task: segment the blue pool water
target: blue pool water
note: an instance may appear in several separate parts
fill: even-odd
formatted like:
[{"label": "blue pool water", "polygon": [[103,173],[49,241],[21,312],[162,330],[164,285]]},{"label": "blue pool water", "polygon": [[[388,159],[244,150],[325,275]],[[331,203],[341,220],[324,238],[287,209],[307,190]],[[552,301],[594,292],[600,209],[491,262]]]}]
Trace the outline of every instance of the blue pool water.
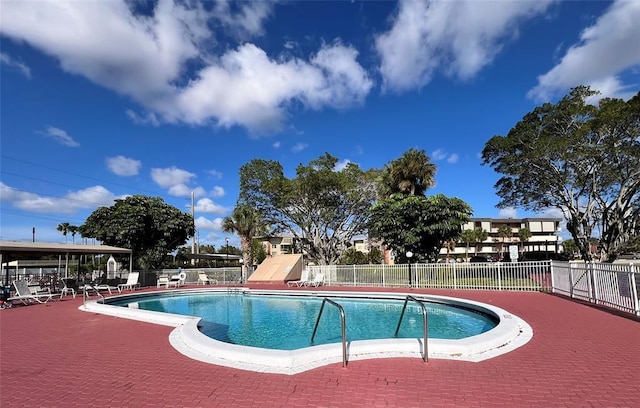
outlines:
[{"label": "blue pool water", "polygon": [[[311,337],[322,302],[322,298],[264,295],[214,294],[195,294],[135,300],[139,309],[200,317],[201,333],[217,340],[234,344],[271,349],[292,350],[322,344],[341,342],[340,313],[336,307],[326,303],[314,342],[311,344]],[[331,298],[344,308],[348,341],[393,338],[405,300],[388,300],[341,298]],[[492,317],[469,310],[438,303],[424,303],[427,308],[429,338],[459,339],[483,333],[495,327],[498,322]],[[422,338],[423,330],[421,307],[409,302],[398,334],[398,338]]]}]

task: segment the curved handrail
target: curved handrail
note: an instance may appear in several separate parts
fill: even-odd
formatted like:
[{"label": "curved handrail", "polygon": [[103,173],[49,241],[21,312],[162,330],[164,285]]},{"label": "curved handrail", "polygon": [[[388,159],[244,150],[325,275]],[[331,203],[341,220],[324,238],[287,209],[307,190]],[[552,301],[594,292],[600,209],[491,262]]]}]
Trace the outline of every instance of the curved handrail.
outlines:
[{"label": "curved handrail", "polygon": [[83,305],[86,305],[87,293],[87,286],[88,286],[95,291],[98,296],[102,298],[102,302],[104,305],[105,298],[95,287],[93,284],[89,283],[90,284],[85,283],[83,287]]},{"label": "curved handrail", "polygon": [[347,363],[346,350],[346,324],[345,313],[343,307],[339,304],[332,300],[328,298],[324,298],[319,312],[313,332],[311,342],[314,340],[317,330],[322,313],[326,302],[328,302],[338,308],[340,312],[341,318],[341,328],[342,340],[343,362],[343,367],[346,367]]},{"label": "curved handrail", "polygon": [[411,295],[407,295],[404,304],[397,327],[395,332],[395,336],[397,337],[400,327],[402,320],[404,316],[408,301],[411,300],[419,304],[422,310],[423,318],[423,361],[426,362],[428,361],[428,349],[427,344],[428,336],[427,338],[428,330],[428,324],[426,308],[424,304],[420,301]]}]

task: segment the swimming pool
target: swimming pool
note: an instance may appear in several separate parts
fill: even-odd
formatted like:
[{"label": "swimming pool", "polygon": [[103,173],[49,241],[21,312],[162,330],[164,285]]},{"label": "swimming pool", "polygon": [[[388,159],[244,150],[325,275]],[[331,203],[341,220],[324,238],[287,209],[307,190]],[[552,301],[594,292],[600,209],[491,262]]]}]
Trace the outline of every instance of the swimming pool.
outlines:
[{"label": "swimming pool", "polygon": [[[341,342],[340,314],[337,308],[327,307],[318,325],[317,334],[313,333],[322,302],[322,297],[214,293],[159,297],[136,301],[134,306],[138,309],[200,317],[199,327],[202,333],[211,338],[228,343],[268,349],[291,350],[323,344]],[[351,341],[393,338],[418,338],[423,336],[422,309],[414,304],[408,304],[397,335],[395,333],[403,307],[403,300],[336,297],[332,299],[343,307],[346,317],[346,338]],[[460,339],[483,333],[497,326],[497,319],[487,314],[442,303],[425,303],[428,316],[428,338]],[[126,307],[131,304],[130,299],[112,303]]]},{"label": "swimming pool", "polygon": [[[175,327],[169,337],[171,344],[182,354],[201,361],[237,368],[263,372],[293,374],[324,365],[341,361],[343,355],[338,323],[334,322],[337,312],[330,307],[325,311],[319,325],[318,338],[325,337],[321,345],[317,340],[310,346],[307,330],[315,324],[321,299],[326,296],[345,306],[347,327],[362,326],[355,321],[355,310],[361,308],[363,303],[376,299],[375,313],[364,319],[377,321],[386,316],[395,330],[406,293],[379,293],[315,291],[272,291],[240,289],[240,293],[229,294],[227,288],[203,289],[187,289],[130,294],[108,298],[104,304],[95,301],[89,302],[80,309],[84,310]],[[437,307],[428,311],[429,319],[428,357],[472,361],[479,361],[508,352],[527,343],[533,334],[529,324],[499,307],[467,300],[440,296],[411,294],[421,301],[432,303]],[[422,323],[418,306],[407,306],[407,313],[404,318],[398,338],[385,332],[371,338],[369,333],[361,338],[359,333],[348,332],[347,339],[348,361],[389,357],[423,357]],[[306,344],[297,344],[292,347],[273,349],[263,344],[247,346],[239,339],[247,333],[235,332],[236,327],[253,327],[252,331],[262,337],[267,326],[262,309],[268,304],[270,308],[277,303],[287,315],[288,326],[303,333],[299,338],[305,338]],[[475,331],[464,335],[444,335],[450,338],[433,338],[434,330],[439,319],[447,323],[459,324],[451,316],[461,313],[466,317],[480,318],[471,325]],[[204,318],[191,316],[190,308],[206,307],[215,299],[217,318]],[[313,306],[302,312],[291,312],[304,302]],[[213,329],[213,337],[206,337],[201,330]],[[174,313],[165,313],[171,303]],[[234,315],[224,316],[233,310],[239,311]],[[144,310],[149,305],[156,305],[149,310]]]}]

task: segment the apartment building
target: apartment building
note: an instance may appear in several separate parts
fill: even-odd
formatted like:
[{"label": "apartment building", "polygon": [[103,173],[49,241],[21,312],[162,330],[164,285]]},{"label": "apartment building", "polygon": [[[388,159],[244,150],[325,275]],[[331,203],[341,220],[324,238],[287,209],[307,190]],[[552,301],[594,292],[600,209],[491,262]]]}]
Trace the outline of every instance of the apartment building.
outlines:
[{"label": "apartment building", "polygon": [[[553,253],[561,253],[561,238],[557,234],[560,230],[559,226],[562,219],[558,218],[524,218],[520,219],[512,218],[503,219],[483,218],[472,218],[463,226],[463,230],[472,230],[480,228],[488,233],[487,239],[481,242],[467,244],[463,242],[458,242],[455,248],[448,251],[449,259],[464,261],[466,257],[470,258],[474,256],[487,256],[494,260],[501,260],[509,251],[509,246],[517,245],[519,254],[536,252]],[[530,231],[531,237],[524,241],[519,238],[520,231],[525,228]],[[499,231],[505,226],[511,230],[511,237],[501,237]],[[444,260],[447,256],[447,249],[443,248],[440,252],[440,258]]]}]

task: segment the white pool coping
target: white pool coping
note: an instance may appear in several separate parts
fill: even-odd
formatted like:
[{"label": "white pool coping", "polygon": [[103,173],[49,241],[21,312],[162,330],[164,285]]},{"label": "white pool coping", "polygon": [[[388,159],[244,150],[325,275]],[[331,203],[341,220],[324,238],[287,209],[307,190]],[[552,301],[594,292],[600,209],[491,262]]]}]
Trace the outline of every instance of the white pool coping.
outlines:
[{"label": "white pool coping", "polygon": [[[199,318],[137,309],[134,302],[130,308],[99,303],[93,299],[82,306],[80,310],[174,327],[169,336],[169,341],[174,348],[187,357],[207,363],[251,371],[292,375],[333,363],[343,363],[342,343],[322,345],[295,350],[275,350],[229,344],[207,337],[198,330]],[[420,300],[444,303],[473,309],[496,317],[500,321],[494,329],[478,335],[458,340],[428,339],[428,358],[479,362],[507,353],[525,345],[533,336],[533,330],[525,321],[505,310],[492,305],[465,299],[433,295],[396,292],[297,291],[283,290],[254,290],[246,288],[238,288],[243,293],[254,295],[289,295],[315,297],[342,297],[395,299],[404,300],[408,294]],[[423,358],[422,339],[404,339],[347,341],[347,361],[352,361],[377,358],[391,358],[404,357]],[[229,288],[208,288],[146,292],[116,296],[108,299],[121,299],[168,295],[216,293],[229,293]]]}]

